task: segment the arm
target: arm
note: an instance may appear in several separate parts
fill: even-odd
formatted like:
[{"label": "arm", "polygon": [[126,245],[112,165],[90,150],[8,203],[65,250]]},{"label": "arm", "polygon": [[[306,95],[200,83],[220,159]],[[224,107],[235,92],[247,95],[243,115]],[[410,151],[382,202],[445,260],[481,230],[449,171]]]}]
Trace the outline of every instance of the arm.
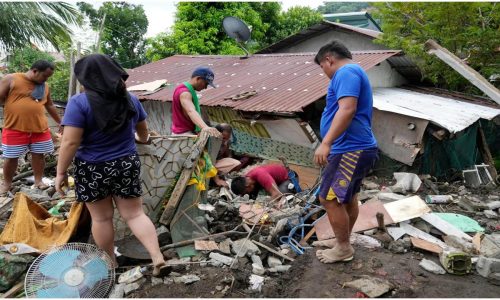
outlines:
[{"label": "arm", "polygon": [[180,95],[180,102],[184,112],[194,124],[198,126],[202,130],[208,131],[210,135],[216,137],[220,137],[221,135],[217,129],[208,126],[203,120],[201,116],[197,111],[192,101],[192,97],[189,92],[185,92]]},{"label": "arm", "polygon": [[84,129],[70,126],[66,126],[62,138],[61,146],[59,152],[58,162],[57,167],[57,173],[55,185],[57,191],[64,195],[64,192],[62,191],[62,187],[67,180],[67,170],[73,159],[77,150],[80,145]]},{"label": "arm", "polygon": [[12,81],[12,75],[8,74],[10,75],[6,75],[0,82],[0,104],[2,105],[4,104],[10,90]]},{"label": "arm", "polygon": [[339,109],[336,113],[333,119],[330,127],[327,133],[322,142],[315,152],[314,161],[317,165],[323,166],[327,164],[327,159],[331,149],[331,146],[336,139],[348,128],[352,120],[355,115],[357,108],[357,97],[343,97],[338,101],[339,105]]},{"label": "arm", "polygon": [[147,143],[149,140],[149,135],[148,126],[146,120],[144,120],[142,121],[137,123],[136,128],[135,127],[136,131],[135,137],[137,142],[138,141],[140,143]]},{"label": "arm", "polygon": [[61,118],[58,113],[56,108],[51,100],[50,89],[47,96],[47,101],[45,105],[46,110],[53,119],[59,126],[59,133],[62,133]]}]

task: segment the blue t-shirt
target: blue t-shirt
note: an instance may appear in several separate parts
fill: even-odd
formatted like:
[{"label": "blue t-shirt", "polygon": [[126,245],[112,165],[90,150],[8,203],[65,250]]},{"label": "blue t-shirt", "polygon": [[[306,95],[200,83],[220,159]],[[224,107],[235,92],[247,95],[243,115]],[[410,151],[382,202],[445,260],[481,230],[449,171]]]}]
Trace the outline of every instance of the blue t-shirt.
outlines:
[{"label": "blue t-shirt", "polygon": [[147,115],[137,97],[131,94],[130,95],[136,109],[137,114],[131,118],[131,121],[119,131],[111,134],[104,134],[98,127],[96,123],[89,103],[86,94],[82,93],[71,97],[66,107],[65,113],[62,121],[62,125],[76,127],[84,129],[82,140],[79,149],[77,150],[76,157],[82,160],[94,163],[99,163],[119,158],[124,156],[133,154],[137,152],[134,135],[136,124],[146,119]]},{"label": "blue t-shirt", "polygon": [[377,147],[377,143],[372,131],[371,126],[373,104],[372,89],[365,71],[358,64],[346,64],[337,70],[330,82],[327,93],[326,100],[326,106],[322,114],[320,126],[320,132],[323,139],[330,128],[333,119],[336,113],[339,109],[338,100],[344,97],[352,96],[357,98],[357,110],[348,128],[333,142],[330,154],[339,154],[352,151],[363,150]]}]

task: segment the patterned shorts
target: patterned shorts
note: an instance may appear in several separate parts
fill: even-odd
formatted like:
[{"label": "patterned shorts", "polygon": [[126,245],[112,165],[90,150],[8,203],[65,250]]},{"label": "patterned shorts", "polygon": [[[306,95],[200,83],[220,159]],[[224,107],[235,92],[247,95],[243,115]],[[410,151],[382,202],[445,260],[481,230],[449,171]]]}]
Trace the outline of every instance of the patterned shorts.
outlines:
[{"label": "patterned shorts", "polygon": [[375,163],[378,158],[378,149],[374,148],[375,149],[362,150],[332,155],[328,158],[328,164],[324,170],[322,180],[319,196],[327,201],[335,200],[342,204],[349,203],[354,195],[360,191],[360,187],[363,179],[368,173],[371,168],[373,168]]},{"label": "patterned shorts", "polygon": [[76,200],[79,202],[92,202],[101,200],[111,195],[118,196],[122,198],[133,198],[142,196],[142,191],[140,179],[140,172],[141,164],[137,154],[133,154],[122,157],[101,163],[90,163],[79,159],[75,159],[75,178]]}]

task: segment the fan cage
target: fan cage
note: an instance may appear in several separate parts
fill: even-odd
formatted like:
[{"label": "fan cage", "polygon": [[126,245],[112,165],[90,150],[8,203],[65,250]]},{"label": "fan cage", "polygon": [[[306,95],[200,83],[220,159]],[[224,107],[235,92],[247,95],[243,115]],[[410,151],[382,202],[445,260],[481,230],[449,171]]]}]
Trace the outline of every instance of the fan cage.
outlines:
[{"label": "fan cage", "polygon": [[85,286],[83,283],[73,287],[66,286],[65,288],[72,289],[78,293],[80,298],[106,298],[114,285],[115,277],[115,271],[113,267],[113,263],[108,254],[95,246],[95,245],[83,243],[67,243],[48,250],[36,258],[28,269],[25,279],[25,296],[28,298],[37,298],[37,292],[43,289],[50,289],[64,283],[62,278],[54,278],[44,275],[40,270],[40,265],[47,256],[52,255],[58,255],[61,250],[75,250],[80,252],[77,258],[73,261],[73,265],[67,268],[78,267],[83,268],[87,263],[97,258],[101,259],[106,263],[108,272],[106,277],[98,281],[92,286]]}]

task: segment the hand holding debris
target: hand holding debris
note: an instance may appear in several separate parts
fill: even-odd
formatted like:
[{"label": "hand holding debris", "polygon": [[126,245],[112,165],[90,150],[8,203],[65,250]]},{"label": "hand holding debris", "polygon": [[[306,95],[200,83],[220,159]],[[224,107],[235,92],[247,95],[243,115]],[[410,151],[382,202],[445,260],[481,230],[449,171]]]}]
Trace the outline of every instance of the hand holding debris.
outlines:
[{"label": "hand holding debris", "polygon": [[212,127],[205,127],[207,128],[203,128],[202,131],[206,131],[209,135],[210,136],[218,138],[222,138],[222,135],[216,128]]},{"label": "hand holding debris", "polygon": [[57,192],[64,196],[66,195],[65,190],[63,187],[68,187],[69,185],[68,181],[68,177],[67,173],[63,173],[65,174],[57,174],[55,181],[55,187]]},{"label": "hand holding debris", "polygon": [[321,143],[317,149],[316,150],[314,156],[314,163],[320,166],[325,166],[328,162],[328,156],[330,153],[330,147],[322,143]]}]

